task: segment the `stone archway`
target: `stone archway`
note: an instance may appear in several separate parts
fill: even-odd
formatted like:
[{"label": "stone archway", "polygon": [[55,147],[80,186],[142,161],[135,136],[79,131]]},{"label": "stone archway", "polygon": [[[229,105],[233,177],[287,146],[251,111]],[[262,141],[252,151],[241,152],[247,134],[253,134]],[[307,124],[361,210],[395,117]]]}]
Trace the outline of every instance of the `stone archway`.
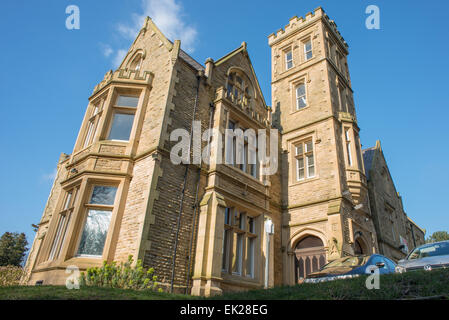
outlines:
[{"label": "stone archway", "polygon": [[326,262],[326,251],[323,243],[321,239],[315,236],[307,235],[300,240],[297,244],[294,250],[295,256],[295,283],[300,283],[304,279],[311,273],[319,270]]},{"label": "stone archway", "polygon": [[355,239],[354,244],[354,254],[357,255],[363,255],[368,253],[367,247],[366,247],[365,243],[362,238],[358,237],[360,238]]}]

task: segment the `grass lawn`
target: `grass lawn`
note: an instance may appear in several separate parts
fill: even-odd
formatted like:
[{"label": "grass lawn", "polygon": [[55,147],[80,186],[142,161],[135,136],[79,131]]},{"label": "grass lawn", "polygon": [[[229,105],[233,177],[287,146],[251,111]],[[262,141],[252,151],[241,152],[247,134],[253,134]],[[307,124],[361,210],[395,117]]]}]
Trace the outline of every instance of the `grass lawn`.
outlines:
[{"label": "grass lawn", "polygon": [[85,300],[179,300],[192,299],[197,298],[187,295],[179,295],[164,293],[153,292],[149,290],[142,290],[142,291],[112,288],[92,287],[82,287],[78,290],[75,289],[69,290],[64,286],[12,286],[10,287],[0,287],[0,300]]},{"label": "grass lawn", "polygon": [[[293,286],[278,287],[267,290],[256,290],[238,293],[230,293],[208,299],[250,300],[279,299],[285,300],[336,299],[418,299],[428,297],[437,297],[449,299],[449,269],[435,270],[430,272],[420,271],[399,274],[385,275],[380,277],[380,289],[368,290],[365,286],[366,276],[352,279],[340,280],[315,284],[304,284]],[[78,290],[69,290],[62,286],[17,286],[13,287],[0,287],[0,299],[34,299],[53,300],[57,299],[70,300],[170,300],[201,299],[201,298],[185,295],[175,295],[164,293],[106,288],[84,287]]]},{"label": "grass lawn", "polygon": [[293,286],[278,287],[267,290],[256,290],[243,293],[230,293],[211,299],[228,299],[232,300],[247,299],[262,300],[266,299],[271,300],[341,300],[346,299],[353,300],[406,299],[419,299],[427,297],[441,298],[449,299],[449,269],[443,270],[435,270],[430,272],[424,271],[417,271],[400,274],[395,274],[381,275],[379,289],[367,289],[365,283],[368,276],[362,276],[358,278],[339,280],[314,284],[304,284]]}]

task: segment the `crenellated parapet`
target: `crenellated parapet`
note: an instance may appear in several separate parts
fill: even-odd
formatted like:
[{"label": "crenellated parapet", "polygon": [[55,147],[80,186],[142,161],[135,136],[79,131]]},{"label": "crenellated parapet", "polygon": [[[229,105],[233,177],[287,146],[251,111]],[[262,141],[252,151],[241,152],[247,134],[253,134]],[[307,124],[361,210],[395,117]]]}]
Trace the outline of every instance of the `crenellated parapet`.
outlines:
[{"label": "crenellated parapet", "polygon": [[106,73],[103,80],[98,84],[94,87],[93,94],[94,94],[109,84],[114,82],[118,83],[137,84],[151,86],[154,76],[152,72],[148,71],[134,70],[123,69],[119,69],[113,72],[112,69]]},{"label": "crenellated parapet", "polygon": [[335,22],[329,18],[322,8],[319,7],[313,11],[315,12],[310,12],[305,15],[305,18],[295,16],[290,19],[288,25],[286,25],[284,29],[280,29],[273,33],[268,36],[270,46],[290,35],[292,33],[304,28],[308,26],[319,19],[321,19],[326,22],[326,23],[333,32],[337,39],[341,41],[342,45],[346,48],[348,48],[348,45],[338,30]]}]

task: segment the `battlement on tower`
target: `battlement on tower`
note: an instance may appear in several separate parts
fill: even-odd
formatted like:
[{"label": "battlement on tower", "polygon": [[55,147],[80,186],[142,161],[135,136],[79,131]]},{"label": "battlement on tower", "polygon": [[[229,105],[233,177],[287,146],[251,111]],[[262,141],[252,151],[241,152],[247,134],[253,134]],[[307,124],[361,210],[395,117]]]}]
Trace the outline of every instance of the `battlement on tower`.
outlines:
[{"label": "battlement on tower", "polygon": [[273,33],[268,36],[268,41],[270,46],[271,46],[282,39],[294,32],[305,27],[321,18],[329,27],[334,33],[337,39],[341,41],[342,45],[344,45],[348,49],[348,45],[338,30],[335,21],[331,20],[322,8],[318,7],[312,12],[307,13],[304,18],[295,16],[290,19],[288,25],[286,25],[284,29],[280,29]]}]

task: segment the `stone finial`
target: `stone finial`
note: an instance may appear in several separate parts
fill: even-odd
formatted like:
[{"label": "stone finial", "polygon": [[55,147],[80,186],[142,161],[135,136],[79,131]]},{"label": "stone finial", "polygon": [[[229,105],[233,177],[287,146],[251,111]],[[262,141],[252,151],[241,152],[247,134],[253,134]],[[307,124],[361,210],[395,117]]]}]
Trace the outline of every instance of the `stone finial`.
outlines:
[{"label": "stone finial", "polygon": [[142,28],[146,28],[149,21],[150,20],[152,19],[148,16],[147,16],[144,21],[144,23],[142,27]]},{"label": "stone finial", "polygon": [[375,148],[380,150],[381,151],[382,151],[381,144],[380,140],[378,140],[377,139]]},{"label": "stone finial", "polygon": [[241,45],[245,51],[246,49],[247,51],[247,44],[244,40]]}]

